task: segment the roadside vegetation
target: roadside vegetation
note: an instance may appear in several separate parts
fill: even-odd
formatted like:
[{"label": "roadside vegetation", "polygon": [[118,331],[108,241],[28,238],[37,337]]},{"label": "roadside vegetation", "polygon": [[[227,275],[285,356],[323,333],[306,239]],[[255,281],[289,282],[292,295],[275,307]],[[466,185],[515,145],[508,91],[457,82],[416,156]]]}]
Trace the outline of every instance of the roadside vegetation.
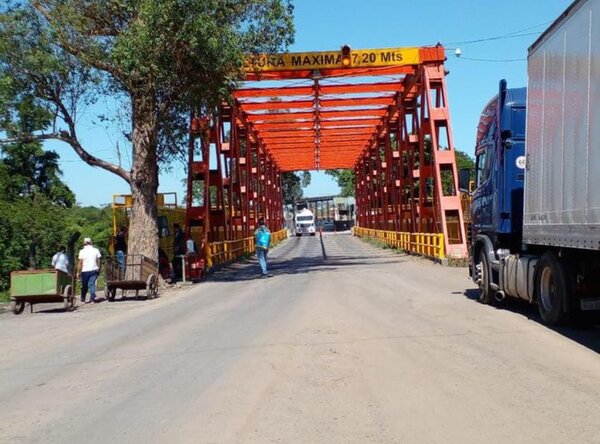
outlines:
[{"label": "roadside vegetation", "polygon": [[[168,168],[172,161],[186,155],[191,113],[209,120],[223,100],[227,100],[242,78],[246,54],[272,53],[285,49],[293,40],[293,8],[289,0],[212,1],[208,0],[108,0],[100,2],[73,0],[5,1],[0,8],[0,90],[4,91],[0,100],[0,119],[4,119],[0,132],[0,143],[57,140],[68,146],[86,163],[113,173],[129,184],[134,203],[129,232],[130,251],[158,259],[158,229],[156,209],[159,168]],[[99,120],[123,121],[130,166],[94,156],[82,138],[82,115],[88,107],[103,100],[118,102],[121,115],[98,115]],[[24,106],[31,110],[32,120],[25,126],[11,125],[12,118]]]},{"label": "roadside vegetation", "polygon": [[[44,151],[38,142],[3,145],[0,150],[0,189],[4,190],[0,195],[0,301],[7,301],[11,271],[50,267],[52,256],[60,245],[66,245],[72,233],[79,232],[86,237],[91,237],[96,245],[106,254],[106,247],[112,228],[112,215],[110,207],[101,208],[77,206],[75,195],[61,179],[61,171],[58,164],[58,155],[51,151]],[[24,115],[16,120],[27,119]]]}]

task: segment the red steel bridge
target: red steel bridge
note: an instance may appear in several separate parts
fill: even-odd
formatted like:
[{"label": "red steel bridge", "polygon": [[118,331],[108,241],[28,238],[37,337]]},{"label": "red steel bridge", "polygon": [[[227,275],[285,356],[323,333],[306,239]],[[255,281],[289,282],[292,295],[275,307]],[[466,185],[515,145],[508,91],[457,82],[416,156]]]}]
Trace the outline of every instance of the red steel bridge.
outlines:
[{"label": "red steel bridge", "polygon": [[[368,234],[399,241],[407,236],[437,236],[443,256],[466,257],[466,241],[458,185],[444,68],[445,53],[443,46],[354,50],[344,45],[340,50],[308,53],[291,53],[248,57],[245,68],[246,82],[235,92],[231,101],[222,104],[217,115],[197,111],[191,118],[186,230],[201,248],[203,256],[198,259],[209,261],[231,243],[229,257],[249,245],[235,247],[233,243],[250,238],[260,217],[264,217],[273,232],[284,227],[281,172],[304,170],[352,169],[356,179],[357,234]],[[213,245],[225,245],[220,250]]]}]

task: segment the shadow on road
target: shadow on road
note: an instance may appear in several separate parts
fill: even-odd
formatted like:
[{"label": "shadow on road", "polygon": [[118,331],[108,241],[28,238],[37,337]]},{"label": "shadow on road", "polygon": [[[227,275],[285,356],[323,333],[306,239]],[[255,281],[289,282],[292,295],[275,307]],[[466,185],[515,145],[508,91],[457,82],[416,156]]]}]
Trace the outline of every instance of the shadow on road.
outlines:
[{"label": "shadow on road", "polygon": [[[600,354],[600,324],[592,327],[545,327],[553,330],[567,338],[576,342]],[[506,310],[523,316],[539,324],[543,324],[536,305],[530,304],[523,300],[511,298],[507,298],[494,308],[498,310]],[[465,297],[477,303],[479,291],[480,290],[473,288],[465,290],[463,294]]]},{"label": "shadow on road", "polygon": [[[339,271],[351,268],[362,269],[373,267],[378,267],[385,264],[398,264],[408,260],[402,256],[390,257],[389,253],[378,251],[372,255],[365,251],[357,251],[356,255],[348,254],[347,245],[341,248],[328,248],[323,236],[306,238],[291,238],[284,247],[269,253],[269,271],[276,276]],[[260,271],[256,260],[245,259],[225,266],[209,275],[208,280],[215,282],[230,282],[260,279]]]},{"label": "shadow on road", "polygon": [[[269,261],[269,271],[277,276],[284,275],[291,275],[309,273],[339,271],[345,268],[358,268],[363,269],[367,267],[378,267],[384,264],[398,264],[405,260],[401,258],[390,260],[384,260],[370,261],[366,258],[356,257],[330,257],[325,260],[321,258],[306,258],[298,257],[290,259],[278,260]],[[215,272],[208,277],[208,280],[219,282],[231,282],[258,279],[260,279],[260,271],[257,263],[253,261],[248,260],[241,263],[237,263],[223,268]]]}]

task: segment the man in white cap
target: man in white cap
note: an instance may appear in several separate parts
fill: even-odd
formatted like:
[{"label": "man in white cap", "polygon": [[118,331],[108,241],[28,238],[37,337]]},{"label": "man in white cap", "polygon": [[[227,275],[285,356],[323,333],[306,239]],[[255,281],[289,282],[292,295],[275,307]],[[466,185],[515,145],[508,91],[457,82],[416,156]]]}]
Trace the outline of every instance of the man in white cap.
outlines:
[{"label": "man in white cap", "polygon": [[99,250],[92,245],[91,238],[87,237],[84,240],[84,246],[80,251],[78,257],[78,271],[77,276],[81,278],[81,302],[84,303],[88,289],[89,287],[90,297],[90,302],[95,303],[96,293],[96,280],[99,274],[100,268],[100,259],[101,255]]}]

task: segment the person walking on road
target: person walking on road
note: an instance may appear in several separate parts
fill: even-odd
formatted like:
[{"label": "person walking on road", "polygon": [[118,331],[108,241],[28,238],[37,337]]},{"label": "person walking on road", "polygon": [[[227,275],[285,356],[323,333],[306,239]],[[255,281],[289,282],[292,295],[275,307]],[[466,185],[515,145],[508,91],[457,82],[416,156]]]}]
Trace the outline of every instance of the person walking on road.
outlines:
[{"label": "person walking on road", "polygon": [[261,278],[269,277],[274,276],[268,272],[268,265],[267,258],[268,252],[270,245],[271,234],[269,230],[265,224],[264,218],[260,218],[258,222],[259,226],[255,232],[255,249],[257,258],[260,266],[261,274]]},{"label": "person walking on road", "polygon": [[91,238],[87,237],[84,240],[84,246],[80,251],[78,257],[79,260],[77,277],[81,279],[81,303],[85,303],[86,296],[89,288],[90,296],[90,303],[96,303],[96,283],[100,270],[100,261],[101,255],[99,250],[92,245]]},{"label": "person walking on road", "polygon": [[57,253],[53,256],[51,261],[52,265],[55,269],[63,272],[69,274],[69,261],[68,257],[66,253],[66,249],[64,246],[60,246]]},{"label": "person walking on road", "polygon": [[174,231],[173,246],[173,261],[172,261],[174,280],[175,281],[182,278],[182,257],[186,252],[186,245],[183,231],[178,223],[173,224]]}]

